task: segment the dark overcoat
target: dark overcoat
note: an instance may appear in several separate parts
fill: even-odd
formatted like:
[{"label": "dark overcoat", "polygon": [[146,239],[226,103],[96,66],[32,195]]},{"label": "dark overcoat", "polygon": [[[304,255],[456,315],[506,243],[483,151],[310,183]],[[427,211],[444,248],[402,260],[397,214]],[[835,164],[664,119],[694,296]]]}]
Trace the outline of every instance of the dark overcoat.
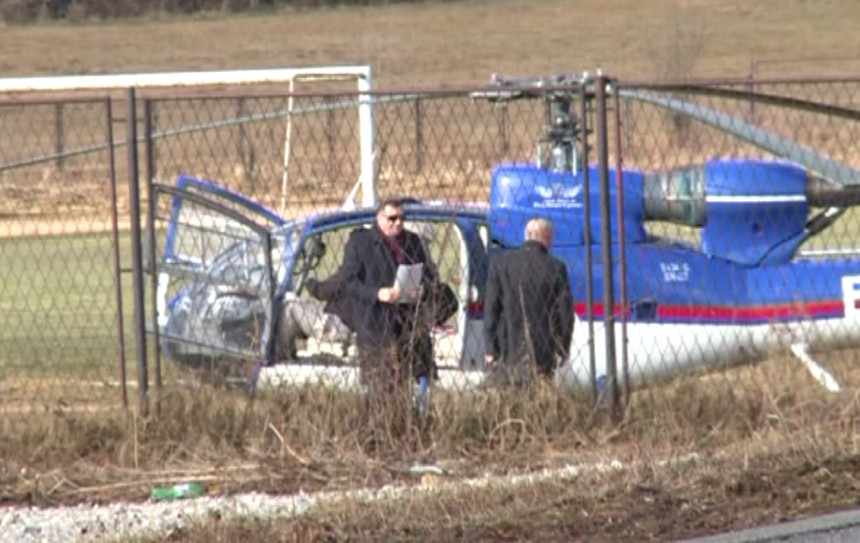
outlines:
[{"label": "dark overcoat", "polygon": [[[354,230],[348,239],[342,264],[332,277],[323,282],[308,284],[313,296],[327,300],[326,310],[337,315],[355,332],[359,348],[377,345],[382,346],[398,341],[404,349],[403,343],[407,342],[406,351],[414,357],[415,366],[412,371],[416,376],[426,373],[434,366],[430,333],[431,323],[419,323],[419,308],[412,304],[397,304],[383,303],[378,300],[378,289],[393,286],[398,265],[394,252],[387,244],[381,232],[376,227]],[[424,264],[422,282],[425,294],[422,303],[426,303],[438,280],[435,269],[429,259],[419,236],[405,229],[400,240],[402,264]]]},{"label": "dark overcoat", "polygon": [[485,301],[485,343],[486,353],[501,361],[502,365],[523,367],[533,361],[538,372],[547,375],[553,371],[559,362],[567,358],[574,325],[572,296],[566,267],[562,261],[552,256],[542,244],[527,240],[520,248],[495,255],[491,259]]}]

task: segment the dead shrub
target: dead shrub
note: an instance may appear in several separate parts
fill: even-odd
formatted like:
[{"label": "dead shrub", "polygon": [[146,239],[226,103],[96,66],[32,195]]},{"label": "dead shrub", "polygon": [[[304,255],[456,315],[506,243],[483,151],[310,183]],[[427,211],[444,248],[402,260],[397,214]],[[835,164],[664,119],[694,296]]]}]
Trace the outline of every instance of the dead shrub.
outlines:
[{"label": "dead shrub", "polygon": [[529,392],[512,388],[469,393],[454,392],[437,395],[434,400],[433,427],[433,438],[438,447],[464,451],[478,455],[489,454],[494,456],[538,451],[557,441],[578,442],[581,433],[588,430],[591,409],[584,399],[549,386],[541,386]]},{"label": "dead shrub", "polygon": [[6,0],[0,3],[0,17],[6,24],[18,25],[32,23],[40,19],[44,11],[45,2],[42,0]]},{"label": "dead shrub", "polygon": [[92,19],[103,20],[118,18],[133,17],[139,16],[143,13],[143,8],[140,3],[134,0],[76,0],[68,9],[66,17],[70,22],[81,22]]},{"label": "dead shrub", "polygon": [[[8,477],[0,478],[0,496],[13,500],[80,495],[80,488],[105,486],[105,480],[151,480],[163,473],[204,473],[228,492],[251,488],[287,492],[336,484],[343,486],[384,484],[397,481],[403,466],[416,462],[464,463],[466,472],[509,472],[583,462],[583,458],[660,459],[690,452],[722,451],[726,458],[743,457],[794,447],[798,456],[813,464],[826,457],[849,452],[860,402],[848,397],[822,396],[819,388],[803,371],[789,372],[784,359],[733,374],[695,375],[635,392],[620,424],[614,424],[605,406],[592,407],[590,399],[550,386],[538,386],[530,390],[434,391],[429,415],[407,414],[405,427],[393,428],[363,394],[322,386],[304,386],[253,395],[208,385],[195,389],[171,384],[153,398],[150,417],[139,417],[133,411],[48,413],[28,417],[26,424],[4,426],[0,454]],[[642,469],[636,476],[653,481],[655,474]],[[225,467],[245,465],[238,473],[224,474]],[[16,476],[23,470],[31,475]]]}]

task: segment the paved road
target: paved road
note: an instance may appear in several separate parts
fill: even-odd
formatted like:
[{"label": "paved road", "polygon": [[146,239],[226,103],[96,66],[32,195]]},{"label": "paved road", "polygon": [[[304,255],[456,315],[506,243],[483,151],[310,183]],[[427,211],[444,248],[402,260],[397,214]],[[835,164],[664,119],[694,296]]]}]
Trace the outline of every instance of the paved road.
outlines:
[{"label": "paved road", "polygon": [[686,540],[680,543],[758,543],[762,542],[815,543],[851,543],[860,542],[860,509],[841,512],[767,526]]}]

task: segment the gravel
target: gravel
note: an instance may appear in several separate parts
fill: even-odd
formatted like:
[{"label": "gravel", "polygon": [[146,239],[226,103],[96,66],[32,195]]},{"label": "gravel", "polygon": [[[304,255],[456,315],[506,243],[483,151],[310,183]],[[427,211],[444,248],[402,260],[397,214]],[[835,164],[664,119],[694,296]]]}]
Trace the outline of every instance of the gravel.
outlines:
[{"label": "gravel", "polygon": [[[231,520],[238,519],[268,519],[287,518],[306,513],[312,508],[333,504],[342,500],[353,502],[395,501],[419,493],[437,493],[466,486],[477,487],[501,486],[507,488],[549,480],[560,481],[576,479],[583,471],[616,472],[631,467],[616,460],[605,463],[569,465],[556,469],[520,474],[487,475],[470,479],[447,479],[444,471],[434,466],[414,466],[410,471],[417,476],[439,477],[441,481],[430,484],[393,485],[374,489],[361,489],[278,496],[259,493],[251,493],[228,496],[210,496],[167,502],[117,502],[106,505],[83,504],[74,506],[48,508],[11,506],[0,508],[0,543],[119,541],[148,536],[163,538],[209,519]],[[684,457],[658,463],[685,463],[698,461],[698,455],[692,454]]]},{"label": "gravel", "polygon": [[163,537],[209,518],[270,518],[300,514],[309,508],[313,500],[309,495],[273,496],[257,493],[224,497],[205,497],[171,502],[115,503],[107,505],[82,505],[52,508],[22,507],[8,507],[0,509],[0,543],[54,542],[123,541],[133,538],[150,535]]}]

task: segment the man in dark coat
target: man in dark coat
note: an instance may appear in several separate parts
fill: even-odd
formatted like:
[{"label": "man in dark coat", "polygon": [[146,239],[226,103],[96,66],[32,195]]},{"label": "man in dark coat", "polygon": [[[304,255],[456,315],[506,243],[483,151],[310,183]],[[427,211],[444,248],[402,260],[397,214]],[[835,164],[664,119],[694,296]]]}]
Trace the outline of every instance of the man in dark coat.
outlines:
[{"label": "man in dark coat", "polygon": [[533,375],[551,376],[559,363],[567,358],[574,325],[572,296],[565,264],[549,253],[553,232],[552,222],[538,217],[529,221],[526,227],[526,240],[520,248],[496,256],[491,259],[485,300],[485,337],[486,359],[489,371],[487,385],[506,384],[521,386],[531,383]]},{"label": "man in dark coat", "polygon": [[[332,277],[322,282],[310,281],[307,286],[312,295],[327,301],[327,310],[336,314],[355,332],[362,380],[372,396],[391,397],[393,393],[400,400],[411,399],[411,379],[434,376],[435,368],[430,330],[433,322],[421,318],[421,304],[426,304],[437,280],[435,268],[430,260],[418,235],[404,229],[405,212],[401,200],[389,199],[378,205],[375,227],[353,231],[348,239],[342,264]],[[395,285],[397,266],[424,263],[421,287],[411,292],[401,293]]]}]

